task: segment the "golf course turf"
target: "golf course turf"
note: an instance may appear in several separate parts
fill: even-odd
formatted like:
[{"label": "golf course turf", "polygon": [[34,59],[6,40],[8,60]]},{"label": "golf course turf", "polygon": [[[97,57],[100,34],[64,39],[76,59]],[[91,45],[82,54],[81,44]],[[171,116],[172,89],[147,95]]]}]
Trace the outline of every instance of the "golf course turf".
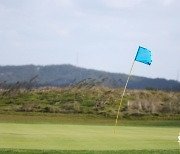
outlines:
[{"label": "golf course turf", "polygon": [[[33,152],[34,149],[39,150],[35,152],[43,152],[40,150],[57,150],[56,153],[60,150],[73,150],[78,151],[82,153],[86,153],[94,151],[96,153],[109,153],[116,152],[119,150],[126,150],[126,152],[135,150],[134,152],[138,150],[145,150],[147,153],[149,150],[164,151],[169,151],[180,152],[180,147],[177,141],[177,137],[180,131],[179,127],[144,127],[122,126],[118,126],[115,135],[113,131],[115,127],[111,126],[86,125],[50,124],[38,124],[8,123],[0,123],[0,153],[7,152],[5,153],[12,152],[15,148],[14,153],[20,153],[24,151],[18,151],[18,149],[24,149],[28,154],[28,150],[31,149],[29,152]],[[67,153],[71,151],[63,151]]]},{"label": "golf course turf", "polygon": [[28,153],[26,154],[37,153],[59,153],[68,154],[72,153],[79,154],[117,154],[121,153],[126,154],[157,154],[180,153],[180,146],[178,142],[178,137],[180,130],[180,124],[179,120],[126,120],[120,119],[119,124],[116,129],[116,133],[114,135],[114,119],[110,119],[101,117],[96,117],[88,115],[55,115],[15,114],[0,114],[0,153],[11,154]]}]

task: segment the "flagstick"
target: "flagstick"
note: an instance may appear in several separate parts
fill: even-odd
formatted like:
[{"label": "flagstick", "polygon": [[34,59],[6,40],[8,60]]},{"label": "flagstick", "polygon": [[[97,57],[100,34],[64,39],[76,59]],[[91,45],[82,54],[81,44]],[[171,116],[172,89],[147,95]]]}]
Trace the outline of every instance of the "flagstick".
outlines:
[{"label": "flagstick", "polygon": [[127,86],[131,73],[134,65],[135,64],[135,60],[134,60],[131,68],[126,82],[123,93],[121,97],[121,100],[120,101],[118,110],[116,118],[115,126],[114,131],[114,135],[115,133],[115,132],[118,120],[119,114],[121,107],[123,99]]}]

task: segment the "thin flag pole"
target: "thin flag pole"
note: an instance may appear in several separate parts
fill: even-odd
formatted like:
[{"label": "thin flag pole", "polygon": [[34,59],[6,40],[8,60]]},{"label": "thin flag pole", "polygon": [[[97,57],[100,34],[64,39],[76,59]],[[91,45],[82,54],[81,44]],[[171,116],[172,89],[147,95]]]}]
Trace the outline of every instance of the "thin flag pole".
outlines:
[{"label": "thin flag pole", "polygon": [[120,111],[123,99],[127,86],[129,79],[131,75],[132,70],[135,63],[135,60],[134,60],[129,73],[125,86],[123,91],[119,105],[117,114],[115,123],[114,134],[115,134],[117,124]]}]

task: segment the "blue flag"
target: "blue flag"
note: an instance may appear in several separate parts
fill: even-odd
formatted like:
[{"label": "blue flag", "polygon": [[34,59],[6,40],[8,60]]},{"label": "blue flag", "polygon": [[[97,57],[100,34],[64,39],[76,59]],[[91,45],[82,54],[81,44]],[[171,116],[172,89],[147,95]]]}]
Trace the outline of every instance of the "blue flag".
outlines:
[{"label": "blue flag", "polygon": [[135,59],[135,61],[137,61],[141,62],[145,64],[151,65],[152,61],[152,58],[151,51],[150,51],[147,49],[139,46]]}]

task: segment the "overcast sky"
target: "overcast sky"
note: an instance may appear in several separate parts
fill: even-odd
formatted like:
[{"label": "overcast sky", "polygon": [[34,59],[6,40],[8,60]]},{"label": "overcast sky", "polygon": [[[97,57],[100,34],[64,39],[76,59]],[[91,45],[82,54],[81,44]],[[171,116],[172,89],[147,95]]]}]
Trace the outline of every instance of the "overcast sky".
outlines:
[{"label": "overcast sky", "polygon": [[129,73],[129,71],[137,51],[139,45],[151,50],[153,55],[153,61],[151,66],[136,62],[132,74],[135,75],[155,78],[159,77],[169,79],[177,79],[177,75],[180,70],[180,0],[0,0],[0,65],[13,65],[36,64],[40,65],[55,64],[70,64],[77,65],[81,67],[90,68],[112,72]]}]

